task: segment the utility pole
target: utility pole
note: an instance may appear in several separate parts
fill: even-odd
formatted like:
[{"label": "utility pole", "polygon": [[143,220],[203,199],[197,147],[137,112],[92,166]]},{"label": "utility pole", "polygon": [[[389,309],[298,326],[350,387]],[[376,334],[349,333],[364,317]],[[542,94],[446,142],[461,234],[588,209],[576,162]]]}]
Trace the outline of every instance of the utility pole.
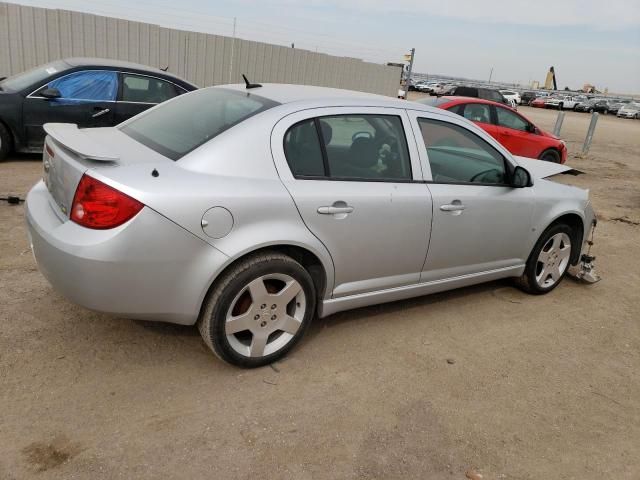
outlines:
[{"label": "utility pole", "polygon": [[236,25],[237,19],[235,16],[233,19],[233,36],[231,49],[230,58],[229,82],[230,83],[232,83],[233,63],[234,57],[234,51],[236,35]]},{"label": "utility pole", "polygon": [[410,54],[406,55],[405,56],[405,61],[409,60],[409,64],[407,73],[405,81],[405,99],[408,94],[411,76],[414,61],[415,53],[415,48],[410,49]]},{"label": "utility pole", "polygon": [[491,67],[489,78],[488,82],[491,83],[492,76],[494,68],[495,67]]}]

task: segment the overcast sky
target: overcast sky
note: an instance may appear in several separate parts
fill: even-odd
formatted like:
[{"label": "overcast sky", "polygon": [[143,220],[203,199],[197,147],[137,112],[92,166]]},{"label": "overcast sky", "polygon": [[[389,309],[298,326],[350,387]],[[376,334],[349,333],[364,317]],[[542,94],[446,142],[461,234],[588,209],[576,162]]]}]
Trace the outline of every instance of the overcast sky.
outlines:
[{"label": "overcast sky", "polygon": [[534,79],[543,82],[549,66],[554,65],[559,87],[577,88],[588,82],[615,92],[640,94],[640,0],[304,0],[24,0],[13,2],[28,5],[75,10],[155,23],[162,25],[231,36],[236,17],[236,34],[242,38],[286,45],[295,43],[295,47],[358,58],[376,62],[399,61],[412,46],[416,48],[415,72],[446,74],[486,80],[493,66],[493,80],[527,83]]}]

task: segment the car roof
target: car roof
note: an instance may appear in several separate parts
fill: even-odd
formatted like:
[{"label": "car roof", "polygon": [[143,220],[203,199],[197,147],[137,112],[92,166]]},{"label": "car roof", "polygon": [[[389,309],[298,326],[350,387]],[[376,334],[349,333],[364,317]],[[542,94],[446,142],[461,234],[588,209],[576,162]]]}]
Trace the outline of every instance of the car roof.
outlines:
[{"label": "car roof", "polygon": [[494,105],[504,107],[509,107],[504,104],[497,102],[489,100],[479,98],[475,97],[455,96],[444,96],[440,97],[451,101],[448,103],[452,105],[463,103],[479,103],[483,104]]},{"label": "car roof", "polygon": [[153,67],[141,64],[131,62],[109,59],[89,57],[74,57],[61,60],[73,68],[78,67],[95,67],[121,69],[134,70],[151,73],[169,78],[177,79],[184,83],[196,87],[196,85],[169,72]]},{"label": "car roof", "polygon": [[242,92],[249,92],[256,95],[281,104],[280,106],[270,109],[263,113],[267,115],[277,110],[281,113],[283,109],[292,112],[313,108],[336,107],[382,107],[422,111],[458,119],[457,115],[451,112],[417,102],[358,91],[322,87],[287,84],[273,84],[265,83],[260,87],[247,90],[245,84],[220,85],[206,88],[220,88],[231,89]]},{"label": "car roof", "polygon": [[320,87],[315,87],[308,85],[297,85],[282,83],[263,83],[261,87],[248,89],[244,83],[227,85],[220,85],[220,87],[252,93],[276,102],[284,104],[306,100],[326,100],[347,99],[370,100],[376,102],[391,102],[396,103],[400,106],[407,104],[404,100],[399,100],[372,93],[359,92],[354,90],[344,90],[336,88]]}]

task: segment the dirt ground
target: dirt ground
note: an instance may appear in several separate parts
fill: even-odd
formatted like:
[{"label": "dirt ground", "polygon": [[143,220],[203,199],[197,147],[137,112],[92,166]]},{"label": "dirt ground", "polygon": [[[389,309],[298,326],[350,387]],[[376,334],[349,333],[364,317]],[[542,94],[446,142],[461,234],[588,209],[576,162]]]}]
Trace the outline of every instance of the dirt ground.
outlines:
[{"label": "dirt ground", "polygon": [[[587,129],[589,115],[569,112],[561,135],[568,140],[571,164],[586,174],[562,180],[590,189],[599,220],[594,251],[603,281],[590,287],[568,280],[548,296],[527,296],[504,281],[401,302],[343,313],[316,322],[301,345],[275,366],[247,372],[224,364],[207,351],[195,328],[136,322],[90,312],[65,300],[40,276],[28,247],[22,206],[0,205],[0,479],[132,479],[189,478],[228,479],[464,479],[469,469],[482,474],[484,479],[638,479],[640,471],[640,122],[601,116],[589,157],[576,158]],[[10,192],[23,196],[41,174],[38,157],[21,157],[0,164],[0,197]],[[556,112],[521,107],[521,111],[545,129],[552,130]]]}]

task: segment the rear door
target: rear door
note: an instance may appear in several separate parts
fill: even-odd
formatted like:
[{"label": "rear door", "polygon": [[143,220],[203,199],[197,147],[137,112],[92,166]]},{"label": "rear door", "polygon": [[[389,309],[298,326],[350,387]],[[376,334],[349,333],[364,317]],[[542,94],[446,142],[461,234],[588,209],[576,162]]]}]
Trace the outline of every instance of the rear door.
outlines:
[{"label": "rear door", "polygon": [[543,149],[543,147],[540,143],[540,136],[534,133],[530,132],[530,122],[520,115],[509,109],[501,107],[495,106],[496,121],[497,137],[500,143],[508,149],[512,154],[536,159]]},{"label": "rear door", "polygon": [[122,72],[120,75],[120,83],[121,85],[116,106],[115,117],[115,123],[118,124],[144,111],[145,110],[185,92],[185,90],[166,80],[151,76],[141,74]]},{"label": "rear door", "polygon": [[498,139],[498,130],[496,126],[492,121],[492,110],[490,105],[485,103],[476,103],[472,102],[463,105],[463,108],[455,112],[467,119],[472,121],[495,138]]},{"label": "rear door", "polygon": [[[76,123],[80,128],[109,126],[113,125],[113,111],[118,87],[117,72],[105,70],[83,70],[74,72],[56,79],[42,86],[26,98],[23,104],[23,122],[28,145],[32,148],[42,147],[45,135],[42,126],[46,123]],[[40,92],[47,88],[54,88],[60,91],[62,97],[53,99],[48,99],[41,96]]]},{"label": "rear door", "polygon": [[[432,209],[430,197],[422,176],[416,145],[413,139],[405,111],[399,109],[364,107],[357,108],[337,107],[308,110],[291,115],[277,123],[272,135],[272,150],[280,177],[294,200],[303,221],[313,234],[322,241],[332,256],[335,268],[334,298],[417,283],[428,247]],[[405,130],[410,133],[408,142]]]}]

